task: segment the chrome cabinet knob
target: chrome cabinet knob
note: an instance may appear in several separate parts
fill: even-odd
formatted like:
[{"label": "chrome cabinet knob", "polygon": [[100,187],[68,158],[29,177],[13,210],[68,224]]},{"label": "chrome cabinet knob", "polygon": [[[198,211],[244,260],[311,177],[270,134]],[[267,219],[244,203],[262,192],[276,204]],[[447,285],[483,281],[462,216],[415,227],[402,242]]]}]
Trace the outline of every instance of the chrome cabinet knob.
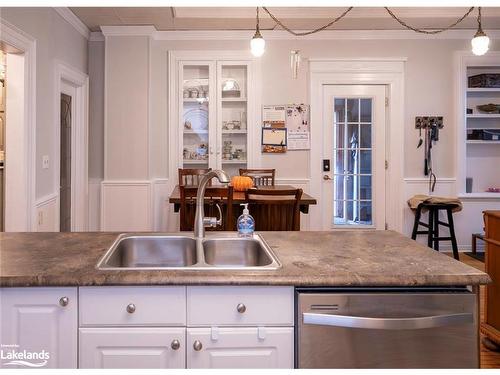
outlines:
[{"label": "chrome cabinet knob", "polygon": [[195,340],[193,345],[193,349],[196,351],[201,351],[203,346],[202,347],[202,343],[198,340]]},{"label": "chrome cabinet knob", "polygon": [[179,340],[175,339],[174,339],[171,344],[171,348],[174,350],[178,350],[180,348],[180,344]]},{"label": "chrome cabinet knob", "polygon": [[66,307],[69,303],[69,298],[67,297],[61,297],[59,301],[60,306]]},{"label": "chrome cabinet knob", "polygon": [[243,303],[239,303],[237,306],[237,311],[240,313],[244,313],[246,311],[246,307]]},{"label": "chrome cabinet knob", "polygon": [[131,303],[127,305],[126,310],[127,312],[132,314],[133,313],[136,311],[136,307],[135,304]]}]

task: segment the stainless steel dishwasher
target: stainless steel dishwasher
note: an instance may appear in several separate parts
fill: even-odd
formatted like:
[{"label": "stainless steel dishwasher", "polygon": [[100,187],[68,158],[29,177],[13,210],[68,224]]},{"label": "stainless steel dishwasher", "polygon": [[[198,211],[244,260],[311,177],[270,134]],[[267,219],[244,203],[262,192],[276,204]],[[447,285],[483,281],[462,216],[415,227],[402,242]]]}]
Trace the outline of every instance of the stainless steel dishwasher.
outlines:
[{"label": "stainless steel dishwasher", "polygon": [[414,290],[389,289],[346,291],[331,289],[297,289],[296,340],[296,367],[301,368],[479,368],[477,306],[476,295],[465,288],[448,288],[450,289]]}]

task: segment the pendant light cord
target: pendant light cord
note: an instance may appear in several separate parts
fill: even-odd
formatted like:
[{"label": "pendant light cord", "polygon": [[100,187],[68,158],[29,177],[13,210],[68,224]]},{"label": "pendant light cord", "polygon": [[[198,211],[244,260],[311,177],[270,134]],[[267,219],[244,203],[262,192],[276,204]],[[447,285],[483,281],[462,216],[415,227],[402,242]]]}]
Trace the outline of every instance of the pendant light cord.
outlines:
[{"label": "pendant light cord", "polygon": [[483,32],[482,29],[482,22],[481,11],[481,7],[478,7],[478,17],[477,15],[478,30],[479,32]]},{"label": "pendant light cord", "polygon": [[353,8],[354,7],[350,7],[346,10],[339,16],[337,17],[327,24],[316,29],[310,31],[304,32],[295,32],[285,25],[269,11],[266,7],[262,7],[263,10],[279,25],[285,30],[291,34],[295,36],[304,36],[316,33],[320,31],[322,31],[326,29],[347,15]]},{"label": "pendant light cord", "polygon": [[[397,17],[388,7],[384,7],[391,17],[404,27],[415,32],[425,34],[437,34],[452,29],[464,20],[468,16],[469,16],[475,7],[470,7],[468,11],[460,18],[448,26],[434,30],[428,30],[422,29],[409,25],[404,21]],[[325,25],[313,30],[304,32],[296,32],[287,26],[269,11],[265,6],[261,8],[280,26],[286,31],[295,36],[304,36],[313,34],[325,30],[346,16],[354,7],[350,7],[337,17]],[[478,19],[479,28],[481,31],[481,7],[479,7]],[[256,29],[259,30],[259,7],[257,7],[257,20]]]},{"label": "pendant light cord", "polygon": [[[456,26],[460,23],[473,11],[475,7],[470,7],[469,9],[463,16],[453,23],[446,27],[431,31],[418,28],[409,25],[405,22],[397,17],[388,7],[384,7],[391,16],[395,20],[404,27],[408,29],[418,33],[429,34],[437,34],[448,30]],[[479,12],[478,21],[480,26],[481,11],[479,7]]]}]

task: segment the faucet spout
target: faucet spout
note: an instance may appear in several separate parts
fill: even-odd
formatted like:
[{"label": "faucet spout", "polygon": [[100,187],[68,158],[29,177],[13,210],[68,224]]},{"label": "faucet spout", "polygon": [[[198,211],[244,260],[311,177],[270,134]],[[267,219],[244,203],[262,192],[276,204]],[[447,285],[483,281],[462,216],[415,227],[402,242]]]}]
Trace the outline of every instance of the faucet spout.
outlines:
[{"label": "faucet spout", "polygon": [[222,170],[212,170],[203,176],[198,186],[196,204],[196,209],[194,227],[194,236],[197,238],[204,238],[205,234],[204,219],[204,199],[206,187],[208,183],[211,179],[215,177],[222,183],[228,184],[230,181],[228,174]]}]

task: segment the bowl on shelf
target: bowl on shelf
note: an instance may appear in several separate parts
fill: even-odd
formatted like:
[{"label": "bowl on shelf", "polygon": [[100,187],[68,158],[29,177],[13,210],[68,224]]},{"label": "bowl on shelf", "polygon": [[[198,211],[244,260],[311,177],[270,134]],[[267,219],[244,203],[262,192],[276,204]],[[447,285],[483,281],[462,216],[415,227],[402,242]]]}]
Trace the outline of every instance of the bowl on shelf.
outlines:
[{"label": "bowl on shelf", "polygon": [[477,108],[480,111],[485,113],[492,114],[500,113],[500,105],[498,104],[489,103],[489,104],[478,105]]}]

